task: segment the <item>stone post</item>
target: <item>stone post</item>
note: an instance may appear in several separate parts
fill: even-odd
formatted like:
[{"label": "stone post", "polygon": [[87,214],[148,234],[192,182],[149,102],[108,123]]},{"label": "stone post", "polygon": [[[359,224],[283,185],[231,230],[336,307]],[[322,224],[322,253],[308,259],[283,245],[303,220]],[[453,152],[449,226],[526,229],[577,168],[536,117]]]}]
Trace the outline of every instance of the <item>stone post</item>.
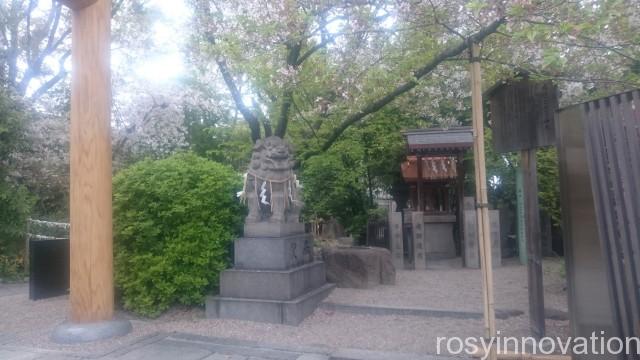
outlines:
[{"label": "stone post", "polygon": [[414,268],[417,270],[422,270],[426,269],[426,255],[425,246],[424,223],[424,213],[420,211],[411,212],[411,216],[413,239]]},{"label": "stone post", "polygon": [[389,211],[389,217],[390,237],[392,258],[393,264],[396,269],[400,270],[404,269],[404,253],[403,234],[402,213],[395,211]]}]

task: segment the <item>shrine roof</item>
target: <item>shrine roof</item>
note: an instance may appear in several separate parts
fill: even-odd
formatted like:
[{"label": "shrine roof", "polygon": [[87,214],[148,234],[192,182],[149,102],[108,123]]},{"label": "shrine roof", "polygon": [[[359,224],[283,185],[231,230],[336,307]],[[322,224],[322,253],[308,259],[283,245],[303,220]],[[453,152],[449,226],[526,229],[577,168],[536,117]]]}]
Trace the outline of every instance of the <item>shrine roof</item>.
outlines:
[{"label": "shrine roof", "polygon": [[403,134],[407,143],[408,149],[410,153],[439,154],[454,154],[472,147],[473,145],[473,131],[471,127],[457,127],[446,129],[438,128],[420,129],[404,131]]}]

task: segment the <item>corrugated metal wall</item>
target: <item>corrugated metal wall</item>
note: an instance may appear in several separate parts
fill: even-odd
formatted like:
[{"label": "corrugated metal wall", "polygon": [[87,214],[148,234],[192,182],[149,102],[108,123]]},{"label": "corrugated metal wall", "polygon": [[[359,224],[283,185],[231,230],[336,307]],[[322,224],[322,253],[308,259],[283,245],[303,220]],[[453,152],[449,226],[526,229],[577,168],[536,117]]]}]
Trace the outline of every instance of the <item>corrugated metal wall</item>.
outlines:
[{"label": "corrugated metal wall", "polygon": [[[573,337],[589,337],[594,332],[599,336],[601,331],[605,331],[607,338],[619,335],[614,327],[605,260],[602,252],[596,217],[591,178],[589,173],[585,141],[585,125],[581,108],[577,106],[559,110],[556,126],[558,156],[560,175],[560,190],[562,210],[563,232],[567,279],[567,286],[571,331]],[[594,355],[584,355],[574,354],[573,359],[593,359]],[[600,359],[616,359],[620,357],[612,355],[596,357]]]},{"label": "corrugated metal wall", "polygon": [[[600,239],[607,269],[613,304],[614,325],[623,337],[640,337],[640,137],[640,91],[636,90],[589,102],[581,105],[585,124],[585,140]],[[639,349],[628,349],[635,353]],[[640,357],[632,356],[635,360]]]}]

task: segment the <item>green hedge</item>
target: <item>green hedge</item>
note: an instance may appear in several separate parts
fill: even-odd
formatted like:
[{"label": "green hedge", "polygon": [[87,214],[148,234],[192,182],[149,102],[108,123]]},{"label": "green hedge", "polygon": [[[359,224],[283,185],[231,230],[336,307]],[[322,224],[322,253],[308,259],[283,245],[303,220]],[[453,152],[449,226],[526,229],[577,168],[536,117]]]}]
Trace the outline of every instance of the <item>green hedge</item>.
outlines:
[{"label": "green hedge", "polygon": [[33,198],[24,187],[8,183],[0,178],[0,281],[9,281],[22,280],[26,274],[27,270],[24,266],[25,262],[25,247],[27,220],[32,206],[34,202]]},{"label": "green hedge", "polygon": [[241,187],[241,179],[231,168],[187,153],[175,155],[163,160],[145,160],[119,172],[114,180],[115,280],[122,297],[124,307],[141,315],[156,316],[173,304],[203,304],[206,293],[218,285],[219,273],[229,266],[229,248],[242,223],[243,209],[236,196]]},{"label": "green hedge", "polygon": [[15,172],[16,159],[12,156],[26,145],[25,128],[27,123],[30,119],[29,114],[25,106],[7,91],[0,87],[0,280],[22,280],[25,274],[24,261],[27,220],[30,214],[35,200],[25,187],[9,175]]}]

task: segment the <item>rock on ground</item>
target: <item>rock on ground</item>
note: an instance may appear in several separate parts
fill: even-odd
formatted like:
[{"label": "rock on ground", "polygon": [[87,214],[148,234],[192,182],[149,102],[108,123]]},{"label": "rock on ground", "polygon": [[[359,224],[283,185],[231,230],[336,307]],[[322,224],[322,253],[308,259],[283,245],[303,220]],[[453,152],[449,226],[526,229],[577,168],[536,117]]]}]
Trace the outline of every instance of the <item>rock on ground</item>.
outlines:
[{"label": "rock on ground", "polygon": [[322,258],[325,263],[328,281],[334,283],[339,287],[348,288],[366,289],[380,284],[391,285],[395,284],[396,272],[392,262],[391,254],[388,249],[373,247],[328,247],[322,249]]}]

